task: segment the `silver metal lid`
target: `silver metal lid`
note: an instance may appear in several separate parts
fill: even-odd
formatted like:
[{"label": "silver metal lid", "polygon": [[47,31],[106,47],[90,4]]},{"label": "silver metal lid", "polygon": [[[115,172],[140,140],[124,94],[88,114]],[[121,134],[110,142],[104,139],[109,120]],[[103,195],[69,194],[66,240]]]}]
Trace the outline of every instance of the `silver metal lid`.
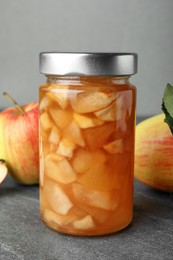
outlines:
[{"label": "silver metal lid", "polygon": [[40,54],[40,73],[48,75],[66,75],[79,76],[83,75],[92,76],[109,76],[114,75],[119,76],[132,75],[137,73],[137,53],[77,53],[69,52],[65,53],[57,52],[44,52]]}]

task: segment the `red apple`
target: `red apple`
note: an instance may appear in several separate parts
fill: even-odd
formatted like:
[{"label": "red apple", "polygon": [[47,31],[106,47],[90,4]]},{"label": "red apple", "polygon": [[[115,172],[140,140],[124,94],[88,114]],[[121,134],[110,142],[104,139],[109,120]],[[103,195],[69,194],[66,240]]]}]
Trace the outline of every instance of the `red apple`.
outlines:
[{"label": "red apple", "polygon": [[15,101],[16,107],[12,107],[0,112],[0,159],[6,160],[6,164],[10,174],[20,183],[25,184],[35,184],[39,182],[39,145],[38,122],[38,105],[37,101],[20,107]]},{"label": "red apple", "polygon": [[134,171],[136,179],[149,186],[162,191],[169,192],[173,192],[173,137],[170,130],[168,126],[164,121],[165,115],[162,113],[149,118],[143,121],[137,125],[136,130],[135,155],[135,171]]},{"label": "red apple", "polygon": [[8,169],[7,169],[5,161],[0,159],[0,185],[6,177],[8,172]]}]

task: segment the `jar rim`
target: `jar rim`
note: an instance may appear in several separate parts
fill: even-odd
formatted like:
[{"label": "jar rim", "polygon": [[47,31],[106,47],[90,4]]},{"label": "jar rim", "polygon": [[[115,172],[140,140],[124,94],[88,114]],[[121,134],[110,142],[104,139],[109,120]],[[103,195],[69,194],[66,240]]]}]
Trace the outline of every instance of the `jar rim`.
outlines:
[{"label": "jar rim", "polygon": [[48,75],[60,75],[65,76],[69,75],[74,76],[83,76],[81,75],[88,76],[129,76],[137,73],[137,67],[138,57],[137,53],[119,52],[111,53],[107,52],[41,52],[39,58],[39,65],[40,73]]}]

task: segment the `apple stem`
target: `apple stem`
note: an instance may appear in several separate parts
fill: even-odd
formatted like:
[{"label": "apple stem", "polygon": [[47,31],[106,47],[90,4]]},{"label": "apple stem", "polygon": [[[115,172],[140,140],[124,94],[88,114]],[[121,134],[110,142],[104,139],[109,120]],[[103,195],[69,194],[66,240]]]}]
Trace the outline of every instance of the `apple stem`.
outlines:
[{"label": "apple stem", "polygon": [[18,111],[21,115],[25,113],[24,109],[10,96],[7,92],[4,92],[3,95],[9,99],[11,100],[9,101],[12,101],[15,105]]}]

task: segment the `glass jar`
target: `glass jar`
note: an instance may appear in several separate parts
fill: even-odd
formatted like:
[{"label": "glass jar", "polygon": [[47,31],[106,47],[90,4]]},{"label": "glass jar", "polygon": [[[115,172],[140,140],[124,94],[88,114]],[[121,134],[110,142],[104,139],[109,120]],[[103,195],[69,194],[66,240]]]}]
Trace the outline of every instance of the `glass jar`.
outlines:
[{"label": "glass jar", "polygon": [[115,232],[124,228],[131,222],[133,210],[133,190],[134,156],[135,118],[136,96],[136,88],[129,81],[130,75],[137,73],[137,54],[133,53],[40,53],[40,72],[47,76],[47,81],[40,88],[40,100],[39,104],[40,114],[40,202],[41,218],[49,227],[60,232],[77,235],[101,235]]}]

